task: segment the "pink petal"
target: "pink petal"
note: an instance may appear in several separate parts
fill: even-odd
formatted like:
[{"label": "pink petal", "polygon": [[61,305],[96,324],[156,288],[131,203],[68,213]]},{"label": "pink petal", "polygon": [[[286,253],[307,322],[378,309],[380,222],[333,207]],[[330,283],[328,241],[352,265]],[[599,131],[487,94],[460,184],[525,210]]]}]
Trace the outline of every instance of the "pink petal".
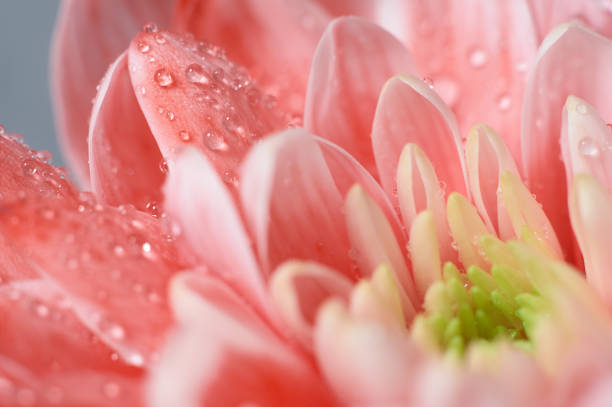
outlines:
[{"label": "pink petal", "polygon": [[[333,400],[312,367],[268,331],[259,327],[248,318],[240,317],[236,309],[238,305],[236,298],[226,291],[227,298],[222,298],[221,291],[216,289],[212,298],[206,296],[197,298],[189,293],[189,286],[180,284],[173,291],[173,298],[178,301],[180,296],[189,296],[194,299],[190,303],[191,310],[183,306],[174,309],[182,323],[168,342],[151,376],[148,391],[149,402],[153,407],[171,406],[194,407],[202,405],[233,406],[251,403],[268,406],[284,406],[288,405],[305,406],[319,405],[324,406],[333,405]],[[231,302],[233,311],[229,312],[223,306]],[[200,283],[214,286],[215,282],[204,282]],[[202,280],[208,277],[198,276]]]},{"label": "pink petal", "polygon": [[500,186],[500,179],[502,172],[508,171],[518,177],[519,175],[516,165],[510,152],[502,140],[493,129],[483,125],[477,125],[470,132],[466,145],[466,157],[470,186],[474,202],[480,214],[490,230],[497,231],[502,238],[510,238],[512,233],[505,227],[510,223],[506,221],[508,216],[498,193]]},{"label": "pink petal", "polygon": [[183,152],[175,162],[170,162],[170,170],[165,187],[166,205],[168,213],[175,217],[181,224],[186,238],[195,252],[205,264],[209,265],[211,271],[225,280],[239,292],[253,306],[260,312],[268,313],[268,303],[265,280],[252,250],[248,235],[243,225],[241,217],[229,191],[215,170],[212,163],[196,150],[191,149]]},{"label": "pink petal", "polygon": [[416,290],[419,300],[423,300],[428,289],[433,283],[442,279],[442,269],[439,246],[435,226],[433,215],[430,210],[426,210],[418,214],[411,226],[410,233],[409,251],[411,260]]},{"label": "pink petal", "polygon": [[567,184],[571,185],[574,175],[581,173],[591,174],[608,189],[612,189],[612,137],[611,130],[601,118],[592,106],[586,102],[574,96],[569,96],[564,107],[561,138],[561,149],[565,165]]},{"label": "pink petal", "polygon": [[51,75],[56,121],[58,132],[66,158],[82,183],[87,185],[89,178],[87,137],[88,120],[91,108],[90,102],[96,92],[95,88],[108,66],[128,45],[131,39],[142,25],[148,21],[154,21],[163,26],[168,25],[173,0],[161,0],[152,8],[147,0],[112,0],[100,2],[96,0],[64,0],[61,5],[53,41],[51,57]]},{"label": "pink petal", "polygon": [[175,271],[190,263],[180,252],[166,225],[155,218],[128,208],[114,209],[95,203],[90,194],[80,193],[67,181],[59,170],[41,161],[34,152],[7,137],[0,137],[0,154],[3,164],[3,177],[0,181],[0,190],[3,194],[0,228],[7,240],[18,254],[24,256],[36,272],[58,284],[75,304],[75,309],[81,319],[108,344],[116,349],[120,356],[130,363],[140,365],[147,362],[170,322],[170,316],[165,302],[167,281]]},{"label": "pink petal", "polygon": [[541,34],[540,38],[544,38],[547,33],[557,25],[573,20],[576,20],[603,35],[609,38],[612,34],[612,6],[605,0],[597,1],[575,2],[571,2],[560,0],[530,0],[531,7],[538,11],[537,16]]},{"label": "pink petal", "polygon": [[574,176],[569,204],[572,225],[585,261],[586,278],[608,305],[612,307],[612,283],[610,265],[612,261],[612,254],[609,248],[609,243],[612,236],[612,199],[605,187],[593,177],[582,174]]},{"label": "pink petal", "polygon": [[339,145],[350,153],[372,173],[376,174],[370,139],[370,133],[378,96],[385,82],[392,76],[399,73],[414,73],[415,69],[409,54],[402,44],[390,34],[374,24],[355,17],[342,17],[333,21],[326,30],[316,50],[311,69],[304,115],[304,124],[308,130]]},{"label": "pink petal", "polygon": [[412,76],[395,76],[386,83],[381,92],[372,129],[372,141],[375,159],[382,185],[389,196],[394,196],[393,191],[396,184],[396,171],[402,149],[409,143],[417,144],[430,159],[440,180],[446,184],[448,192],[459,192],[463,193],[467,190],[466,183],[466,175],[460,136],[454,116],[437,94],[425,83]]},{"label": "pink petal", "polygon": [[531,192],[535,194],[558,233],[565,256],[570,256],[572,252],[572,235],[569,223],[567,207],[561,197],[566,196],[567,192],[563,166],[559,159],[560,153],[559,138],[561,131],[561,116],[564,103],[569,95],[574,94],[588,101],[600,112],[602,117],[612,117],[612,106],[607,89],[612,88],[612,78],[604,68],[612,61],[612,46],[608,40],[576,24],[566,24],[555,29],[542,44],[535,68],[530,77],[525,102],[522,121],[522,139],[524,172]]},{"label": "pink petal", "polygon": [[270,293],[276,304],[285,322],[297,338],[307,349],[311,350],[313,329],[315,318],[321,304],[328,299],[333,297],[348,300],[352,287],[352,282],[338,272],[313,262],[288,261],[277,268],[271,278],[270,285]]},{"label": "pink petal", "polygon": [[241,169],[240,195],[246,222],[254,238],[258,256],[263,265],[264,272],[268,274],[284,261],[291,259],[312,260],[333,268],[355,280],[356,270],[349,256],[350,247],[342,215],[343,197],[334,180],[320,147],[314,138],[302,129],[292,129],[267,138],[253,148]]},{"label": "pink petal", "polygon": [[282,108],[300,117],[303,111],[304,99],[311,59],[317,43],[330,18],[325,11],[310,1],[292,0],[215,0],[211,1],[191,0],[180,0],[177,6],[174,25],[180,30],[193,32],[196,37],[218,44],[227,49],[228,56],[247,68],[267,92],[275,93]]},{"label": "pink petal", "polygon": [[236,175],[236,168],[254,141],[273,130],[284,127],[285,122],[280,112],[275,109],[271,98],[264,94],[248,75],[244,68],[229,61],[217,47],[198,42],[190,37],[161,31],[149,33],[141,33],[132,41],[128,53],[131,80],[138,102],[164,157],[171,158],[188,146],[197,147],[208,157],[218,171],[231,183]]},{"label": "pink petal", "polygon": [[165,176],[160,169],[162,157],[136,99],[129,76],[127,53],[124,52],[113,64],[102,81],[95,101],[89,130],[90,176],[92,190],[101,201],[114,206],[130,202],[140,209],[149,209],[162,199],[160,190]]},{"label": "pink petal", "polygon": [[536,53],[538,39],[527,0],[505,1],[470,0],[462,3],[443,0],[425,2],[412,1],[407,3],[406,44],[414,53],[415,61],[425,76],[431,79],[436,90],[453,110],[456,115],[461,133],[465,137],[472,126],[480,122],[485,122],[500,133],[515,158],[520,161],[520,125],[519,116],[522,103],[527,71]]},{"label": "pink petal", "polygon": [[348,314],[344,307],[336,302],[330,302],[321,312],[318,319],[315,334],[316,355],[325,377],[341,400],[347,405],[405,405],[413,389],[411,384],[419,368],[420,358],[415,347],[411,344],[407,331],[368,321],[361,321]]},{"label": "pink petal", "polygon": [[112,349],[99,340],[95,334],[83,325],[65,297],[54,290],[50,283],[40,280],[31,280],[13,284],[5,285],[0,288],[0,320],[5,328],[0,331],[0,380],[2,384],[0,395],[0,404],[7,406],[21,405],[106,406],[110,403],[119,406],[133,406],[142,405],[140,393],[141,369],[128,366],[119,359]]}]

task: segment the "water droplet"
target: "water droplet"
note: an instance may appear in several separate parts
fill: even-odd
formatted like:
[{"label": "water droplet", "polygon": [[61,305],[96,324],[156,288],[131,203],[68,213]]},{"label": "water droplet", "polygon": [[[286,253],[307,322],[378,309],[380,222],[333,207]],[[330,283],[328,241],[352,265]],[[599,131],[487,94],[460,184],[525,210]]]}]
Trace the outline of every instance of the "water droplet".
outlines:
[{"label": "water droplet", "polygon": [[125,356],[125,361],[129,364],[135,366],[143,366],[145,361],[143,356],[141,354],[137,353],[131,353]]},{"label": "water droplet", "polygon": [[224,137],[222,135],[218,134],[212,130],[210,130],[203,136],[203,141],[207,148],[213,151],[221,152],[223,151],[227,151],[229,146],[225,141]]},{"label": "water droplet", "polygon": [[161,68],[155,72],[154,78],[157,84],[161,87],[166,88],[172,86],[174,83],[174,78],[171,72],[164,68]]},{"label": "water droplet", "polygon": [[160,302],[161,300],[161,298],[158,294],[154,292],[150,292],[147,297],[148,300],[152,303],[156,304]]},{"label": "water droplet", "polygon": [[187,66],[185,73],[187,80],[192,83],[201,84],[208,84],[209,80],[204,70],[201,65],[197,64],[191,64]]},{"label": "water droplet", "polygon": [[422,79],[425,84],[428,85],[429,88],[433,89],[434,87],[434,83],[432,78],[428,76],[424,77],[422,78],[424,79]]},{"label": "water droplet", "polygon": [[49,315],[49,310],[47,306],[43,304],[39,304],[36,308],[36,313],[39,317],[43,318]]},{"label": "water droplet", "polygon": [[469,61],[471,66],[475,68],[479,68],[483,66],[487,63],[488,59],[486,52],[479,48],[476,48],[469,52]]},{"label": "water droplet", "polygon": [[151,246],[152,245],[148,242],[146,242],[142,244],[142,251],[145,253],[150,253],[152,249]]},{"label": "water droplet", "polygon": [[146,95],[147,92],[145,87],[143,86],[141,86],[139,87],[141,95],[144,95],[142,96]]},{"label": "water droplet", "polygon": [[599,148],[595,141],[589,137],[584,137],[579,141],[578,146],[578,150],[583,156],[590,157],[596,157],[600,154]]},{"label": "water droplet", "polygon": [[222,177],[223,181],[227,184],[236,187],[240,186],[239,185],[239,181],[238,177],[232,170],[228,169],[223,172]]},{"label": "water droplet", "polygon": [[579,103],[576,107],[576,111],[581,114],[586,114],[588,110],[587,109],[586,105],[582,104],[584,103]]},{"label": "water droplet", "polygon": [[159,44],[163,44],[166,43],[166,39],[162,34],[158,32],[154,36],[155,41]]},{"label": "water droplet", "polygon": [[158,31],[159,30],[157,25],[155,23],[149,22],[143,26],[143,31],[147,33],[153,33]]},{"label": "water droplet", "polygon": [[167,111],[167,116],[168,120],[173,121],[175,118],[175,114],[171,111]]},{"label": "water droplet", "polygon": [[148,53],[150,50],[150,45],[143,41],[139,41],[137,44],[137,47],[140,52],[144,54],[144,53]]},{"label": "water droplet", "polygon": [[109,398],[113,399],[117,398],[120,394],[121,390],[119,385],[113,382],[109,382],[104,385],[103,390],[104,395]]},{"label": "water droplet", "polygon": [[166,160],[162,158],[160,161],[159,166],[160,171],[165,174],[168,172],[169,168]]},{"label": "water droplet", "polygon": [[190,133],[184,130],[183,130],[179,132],[179,137],[181,141],[185,142],[189,142],[191,141],[191,137]]},{"label": "water droplet", "polygon": [[507,111],[511,106],[511,99],[509,95],[505,94],[498,99],[498,106],[501,111]]},{"label": "water droplet", "polygon": [[113,250],[114,254],[118,257],[123,257],[125,254],[125,250],[122,246],[118,245],[116,246],[115,246]]}]

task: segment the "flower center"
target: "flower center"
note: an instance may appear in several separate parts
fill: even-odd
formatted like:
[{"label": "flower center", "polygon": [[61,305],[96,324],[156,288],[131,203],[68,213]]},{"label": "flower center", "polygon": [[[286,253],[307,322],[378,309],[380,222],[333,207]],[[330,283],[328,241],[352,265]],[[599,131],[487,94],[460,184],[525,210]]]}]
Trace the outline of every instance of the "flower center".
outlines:
[{"label": "flower center", "polygon": [[461,273],[453,263],[446,263],[443,272],[443,280],[435,283],[428,290],[425,297],[424,311],[415,319],[412,328],[413,337],[424,345],[439,350],[462,355],[468,345],[476,342],[506,340],[526,349],[532,349],[531,339],[537,311],[542,309],[543,301],[524,273],[517,269],[505,264],[493,264],[489,273],[476,266],[469,266],[465,274]]}]

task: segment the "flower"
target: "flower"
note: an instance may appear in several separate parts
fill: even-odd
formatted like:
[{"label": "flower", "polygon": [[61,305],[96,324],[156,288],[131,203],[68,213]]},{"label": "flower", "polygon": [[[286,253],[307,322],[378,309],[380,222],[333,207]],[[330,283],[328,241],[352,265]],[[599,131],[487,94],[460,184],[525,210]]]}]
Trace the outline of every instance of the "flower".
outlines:
[{"label": "flower", "polygon": [[[5,173],[0,223],[8,253],[5,295],[18,312],[35,312],[40,319],[14,318],[0,343],[5,348],[6,404],[60,403],[66,405],[142,404],[139,391],[145,381],[148,405],[239,405],[603,405],[608,398],[610,322],[606,240],[611,206],[607,173],[609,130],[594,108],[608,114],[601,89],[610,41],[574,22],[557,27],[536,47],[549,26],[575,12],[570,6],[524,2],[473,5],[496,24],[458,24],[459,9],[410,1],[394,10],[386,2],[350,4],[270,1],[270,14],[253,2],[240,9],[227,2],[178,1],[172,23],[176,30],[190,29],[227,47],[230,58],[220,47],[147,24],[115,60],[100,83],[87,133],[83,129],[82,100],[102,62],[121,51],[130,34],[110,36],[90,21],[112,15],[110,7],[119,5],[127,33],[134,28],[133,22],[157,13],[165,26],[173,1],[153,10],[138,2],[65,1],[56,38],[55,73],[60,128],[83,183],[89,181],[95,197],[80,192],[57,170],[9,134],[0,138]],[[601,14],[604,4],[579,4],[584,22],[608,35],[607,14]],[[66,63],[84,50],[92,51],[80,72]],[[332,16],[347,9],[387,26],[398,38],[364,18]],[[14,335],[24,335],[29,349],[40,349],[42,357],[32,360]],[[587,281],[563,259],[579,266],[583,255]],[[37,341],[51,335],[54,357]],[[482,118],[494,126],[469,127]],[[599,84],[583,83],[584,71]],[[490,43],[475,36],[485,33],[496,40]],[[517,120],[523,94],[521,131]],[[554,160],[561,152],[565,168]]]}]

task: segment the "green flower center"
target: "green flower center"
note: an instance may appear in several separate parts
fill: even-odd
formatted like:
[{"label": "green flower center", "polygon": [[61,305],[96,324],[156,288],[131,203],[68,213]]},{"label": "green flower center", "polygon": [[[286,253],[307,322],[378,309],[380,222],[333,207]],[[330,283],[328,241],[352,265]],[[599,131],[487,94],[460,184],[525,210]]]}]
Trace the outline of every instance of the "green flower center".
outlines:
[{"label": "green flower center", "polygon": [[446,263],[443,270],[443,280],[435,283],[428,290],[425,297],[424,311],[415,320],[412,327],[412,335],[424,345],[459,355],[463,354],[467,346],[473,343],[485,341],[490,342],[501,340],[510,341],[516,345],[529,350],[533,347],[531,340],[537,314],[543,307],[544,300],[537,292],[524,273],[505,264],[494,264],[489,273],[476,266],[470,266],[465,274],[461,273],[453,263]]}]

